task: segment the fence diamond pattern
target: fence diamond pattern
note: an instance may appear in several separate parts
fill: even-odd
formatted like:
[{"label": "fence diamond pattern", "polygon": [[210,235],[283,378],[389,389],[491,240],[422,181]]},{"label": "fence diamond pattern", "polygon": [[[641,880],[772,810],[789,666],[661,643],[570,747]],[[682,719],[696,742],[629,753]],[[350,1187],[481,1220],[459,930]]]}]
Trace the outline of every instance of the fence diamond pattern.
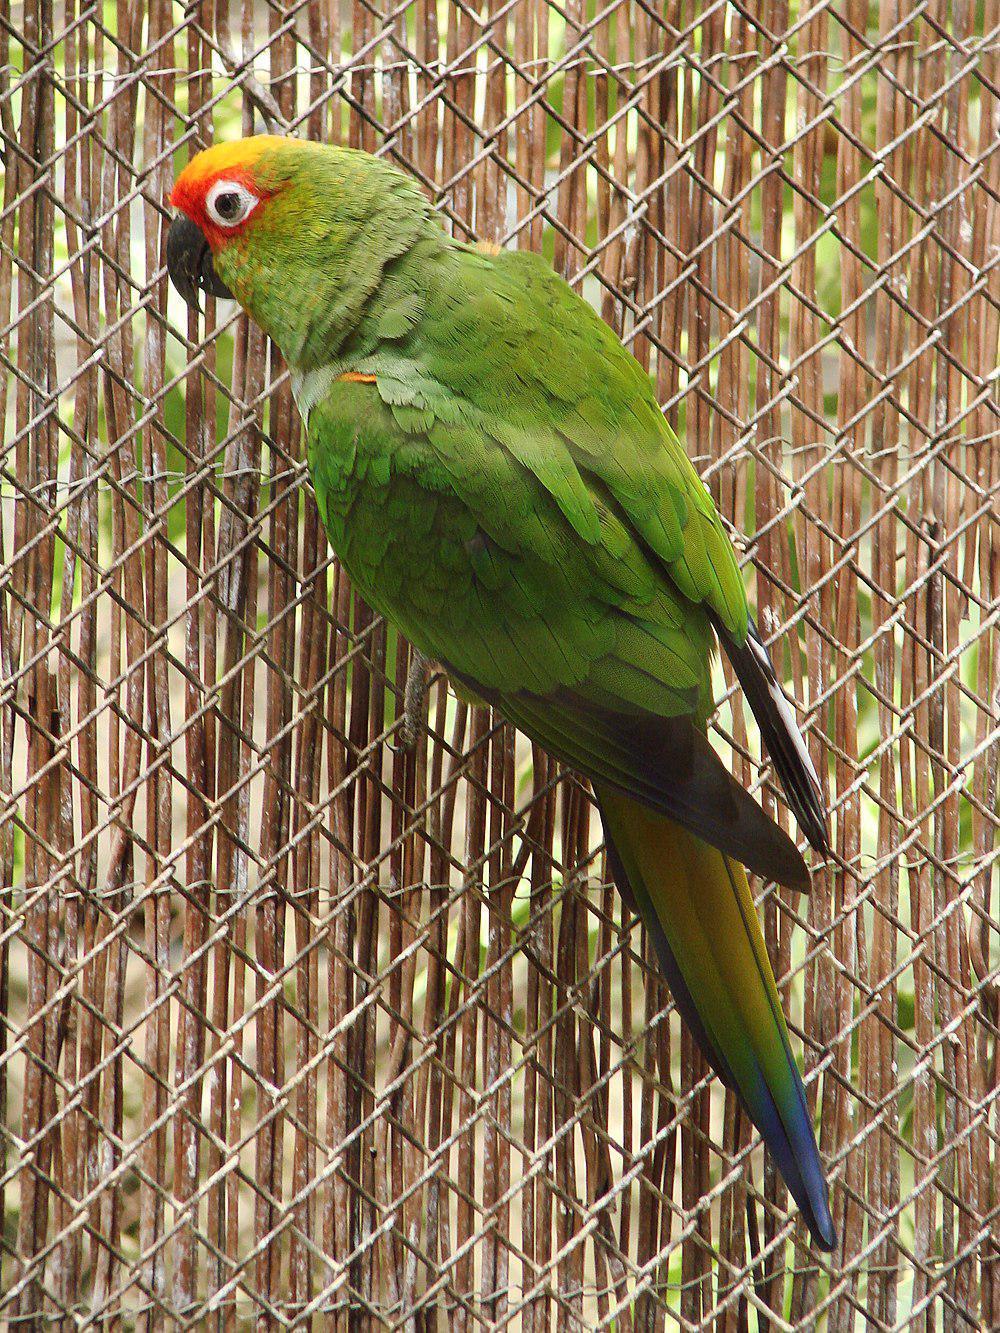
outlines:
[{"label": "fence diamond pattern", "polygon": [[[428,0],[267,3],[29,0],[0,11],[0,427],[0,1314],[10,1327],[610,1329],[999,1328],[997,795],[1000,728],[1000,405],[1000,5],[997,0],[661,2],[642,0]],[[286,371],[259,331],[223,304],[190,315],[167,289],[164,246],[173,173],[199,145],[266,127],[383,152],[418,176],[456,234],[544,250],[640,357],[735,535],[757,606],[828,788],[835,852],[806,899],[756,885],[832,1181],[840,1249],[817,1255],[748,1127],[679,1026],[638,925],[607,885],[598,821],[585,788],[502,722],[432,684],[428,728],[410,752],[397,744],[409,649],[355,597],[328,550],[311,498]],[[716,739],[744,781],[784,820],[747,715],[720,667]]]}]

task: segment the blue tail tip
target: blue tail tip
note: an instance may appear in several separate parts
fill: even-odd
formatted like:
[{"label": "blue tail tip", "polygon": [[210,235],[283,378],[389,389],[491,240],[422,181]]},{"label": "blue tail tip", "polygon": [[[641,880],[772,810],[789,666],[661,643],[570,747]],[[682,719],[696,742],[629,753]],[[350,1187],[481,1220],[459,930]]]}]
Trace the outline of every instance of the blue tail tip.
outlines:
[{"label": "blue tail tip", "polygon": [[814,1246],[822,1251],[829,1253],[836,1248],[838,1241],[838,1235],[831,1214],[828,1201],[824,1192],[806,1218]]}]

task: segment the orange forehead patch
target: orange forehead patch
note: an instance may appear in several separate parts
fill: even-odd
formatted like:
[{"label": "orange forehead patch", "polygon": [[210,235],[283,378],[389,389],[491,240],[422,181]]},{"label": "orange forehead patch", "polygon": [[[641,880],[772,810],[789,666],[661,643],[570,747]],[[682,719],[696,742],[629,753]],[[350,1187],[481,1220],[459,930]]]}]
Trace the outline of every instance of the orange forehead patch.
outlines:
[{"label": "orange forehead patch", "polygon": [[172,205],[182,208],[201,196],[214,179],[229,172],[240,178],[246,178],[261,155],[267,150],[284,142],[279,136],[261,135],[213,145],[192,158],[177,178],[169,201]]}]

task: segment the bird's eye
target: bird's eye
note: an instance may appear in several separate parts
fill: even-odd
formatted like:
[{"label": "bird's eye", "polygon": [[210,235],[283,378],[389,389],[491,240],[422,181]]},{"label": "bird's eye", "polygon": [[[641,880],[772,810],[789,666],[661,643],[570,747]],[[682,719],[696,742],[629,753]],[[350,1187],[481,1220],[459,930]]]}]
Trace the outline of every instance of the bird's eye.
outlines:
[{"label": "bird's eye", "polygon": [[256,206],[259,201],[256,195],[240,183],[223,179],[216,182],[210,189],[206,198],[206,210],[212,221],[225,228],[235,227],[246,219]]}]

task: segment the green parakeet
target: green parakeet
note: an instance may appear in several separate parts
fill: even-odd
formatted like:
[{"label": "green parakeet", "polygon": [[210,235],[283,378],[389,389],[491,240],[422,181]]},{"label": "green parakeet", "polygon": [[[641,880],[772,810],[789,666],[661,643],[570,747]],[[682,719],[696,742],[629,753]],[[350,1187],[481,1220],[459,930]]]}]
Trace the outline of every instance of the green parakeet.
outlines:
[{"label": "green parakeet", "polygon": [[677,1004],[712,1066],[737,1094],[763,1136],[819,1248],[836,1244],[824,1173],[744,868],[797,889],[808,888],[808,871],[797,848],[728,772],[706,737],[713,646],[717,635],[746,692],[799,824],[815,848],[827,846],[821,787],[749,610],[735,555],[707,491],[660,411],[650,379],[591,308],[534,253],[490,253],[448,237],[416,184],[390,165],[361,152],[263,135],[197,154],[179,176],[171,200],[179,211],[168,238],[168,268],[184,298],[196,302],[199,288],[234,297],[277,343],[290,366],[317,502],[331,541],[360,593],[456,681],[591,781],[602,814],[612,874],[645,922]]}]

